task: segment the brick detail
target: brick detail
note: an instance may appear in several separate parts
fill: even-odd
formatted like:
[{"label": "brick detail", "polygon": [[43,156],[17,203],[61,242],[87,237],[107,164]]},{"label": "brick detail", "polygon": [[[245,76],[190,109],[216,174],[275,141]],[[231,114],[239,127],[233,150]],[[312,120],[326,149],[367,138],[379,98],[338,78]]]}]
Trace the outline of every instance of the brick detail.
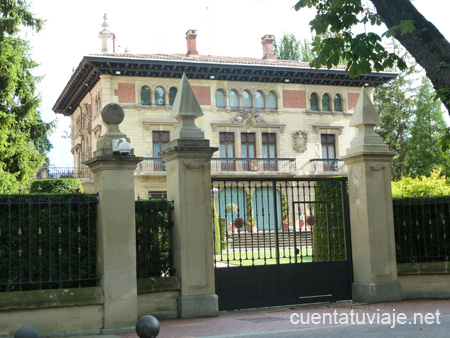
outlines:
[{"label": "brick detail", "polygon": [[134,83],[118,83],[118,89],[114,89],[114,95],[118,97],[118,102],[121,103],[135,103],[135,87]]},{"label": "brick detail", "polygon": [[211,91],[209,86],[192,86],[192,89],[200,105],[211,105]]},{"label": "brick detail", "polygon": [[348,110],[354,110],[358,99],[360,94],[358,93],[348,93]]},{"label": "brick detail", "polygon": [[306,93],[305,91],[293,90],[283,90],[283,107],[286,108],[306,108]]}]

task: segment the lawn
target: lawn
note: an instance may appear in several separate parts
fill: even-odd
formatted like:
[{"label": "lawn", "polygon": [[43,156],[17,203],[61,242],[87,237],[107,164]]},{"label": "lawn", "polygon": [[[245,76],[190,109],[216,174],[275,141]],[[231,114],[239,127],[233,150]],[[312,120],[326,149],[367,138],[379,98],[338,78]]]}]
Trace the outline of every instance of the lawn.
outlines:
[{"label": "lawn", "polygon": [[[231,251],[223,250],[221,254],[215,255],[216,262],[228,265],[244,266],[259,265],[270,265],[277,264],[276,257],[276,249],[265,249],[253,250],[249,249],[247,250],[240,250]],[[280,258],[280,264],[289,264],[305,262],[312,262],[312,248],[303,248],[297,254],[297,262],[294,248],[280,248],[279,252]]]}]

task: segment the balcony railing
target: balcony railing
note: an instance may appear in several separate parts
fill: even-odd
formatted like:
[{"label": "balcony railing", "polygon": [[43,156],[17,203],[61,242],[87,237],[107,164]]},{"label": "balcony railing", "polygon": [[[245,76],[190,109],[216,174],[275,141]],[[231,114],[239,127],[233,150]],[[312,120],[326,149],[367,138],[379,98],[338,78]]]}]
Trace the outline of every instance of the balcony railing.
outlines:
[{"label": "balcony railing", "polygon": [[[211,158],[211,173],[238,172],[293,172],[297,171],[296,162],[295,158]],[[89,168],[55,167],[41,168],[38,172],[36,179],[55,178],[89,178],[91,173]],[[309,165],[311,174],[343,175],[347,170],[346,166],[342,160],[338,159],[311,159]],[[166,163],[160,158],[153,157],[151,158],[146,158],[138,164],[137,171],[137,175],[160,174],[165,175],[166,167]]]},{"label": "balcony railing", "polygon": [[338,159],[312,159],[310,160],[311,168],[311,172],[315,174],[330,174],[345,173],[347,170],[346,166],[342,160]]},{"label": "balcony railing", "polygon": [[58,167],[42,167],[37,171],[36,179],[49,179],[72,178],[91,178],[91,172],[89,168]]},{"label": "balcony railing", "polygon": [[166,170],[166,163],[160,158],[153,157],[151,158],[146,157],[143,161],[139,163],[137,168],[138,174],[160,173],[165,172]]},{"label": "balcony railing", "polygon": [[296,163],[295,158],[211,158],[211,171],[213,172],[259,172],[263,171],[292,172],[296,172]]}]

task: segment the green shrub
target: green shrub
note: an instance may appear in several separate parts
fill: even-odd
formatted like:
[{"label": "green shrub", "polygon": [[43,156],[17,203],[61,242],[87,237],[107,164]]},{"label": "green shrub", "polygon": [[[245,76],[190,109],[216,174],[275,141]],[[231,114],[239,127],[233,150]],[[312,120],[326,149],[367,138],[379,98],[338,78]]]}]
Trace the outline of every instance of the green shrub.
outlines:
[{"label": "green shrub", "polygon": [[342,185],[342,181],[317,181],[315,187],[315,196],[314,211],[315,223],[313,227],[313,247],[314,261],[325,261],[346,260],[345,234]]},{"label": "green shrub", "polygon": [[0,195],[0,291],[10,291],[65,288],[96,285],[96,208],[98,201],[98,197],[94,195],[37,195],[23,194],[21,195]]},{"label": "green shrub", "polygon": [[214,254],[220,254],[221,250],[221,233],[219,225],[219,219],[214,201],[212,201],[213,209],[213,222],[214,242]]},{"label": "green shrub", "polygon": [[164,199],[141,200],[141,199],[135,202],[136,232],[136,252],[137,278],[164,277],[173,276],[175,272],[173,261],[172,233],[173,223],[172,217],[173,203]]},{"label": "green shrub", "polygon": [[437,169],[432,172],[429,177],[423,176],[413,178],[409,176],[405,177],[402,177],[402,179],[396,182],[392,182],[392,197],[395,198],[407,197],[424,196],[431,196],[450,195],[450,187],[445,176],[441,174],[442,169]]},{"label": "green shrub", "polygon": [[220,232],[221,248],[222,250],[226,249],[226,241],[225,237],[226,231],[226,219],[225,217],[221,217],[219,218]]},{"label": "green shrub", "polygon": [[[54,194],[58,194],[59,192],[63,194],[68,193],[83,193],[82,185],[79,179],[44,179],[42,180],[36,180],[31,183],[30,193],[39,193]],[[40,186],[41,190],[38,190]]]},{"label": "green shrub", "polygon": [[445,196],[441,197],[393,198],[393,210],[397,263],[430,262],[446,262],[450,261],[450,243],[448,239],[450,232],[450,196]]}]

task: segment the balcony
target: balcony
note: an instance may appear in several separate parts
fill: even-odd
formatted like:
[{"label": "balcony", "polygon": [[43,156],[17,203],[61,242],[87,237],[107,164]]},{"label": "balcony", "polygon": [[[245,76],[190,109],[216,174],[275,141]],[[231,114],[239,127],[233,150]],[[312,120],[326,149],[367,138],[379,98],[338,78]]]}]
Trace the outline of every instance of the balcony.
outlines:
[{"label": "balcony", "polygon": [[312,174],[321,175],[347,175],[347,168],[343,161],[339,159],[310,159],[310,170]]},{"label": "balcony", "polygon": [[161,158],[151,157],[153,158],[145,157],[143,161],[138,164],[137,170],[137,174],[140,175],[159,174],[163,174],[165,175],[166,168],[166,164]]},{"label": "balcony", "polygon": [[39,169],[36,176],[36,179],[52,179],[71,178],[75,178],[79,179],[86,178],[91,178],[91,170],[87,167],[83,168],[63,167],[46,167],[44,166]]},{"label": "balcony", "polygon": [[211,171],[213,174],[229,172],[247,172],[245,173],[254,172],[296,172],[296,162],[295,158],[211,158]]}]

